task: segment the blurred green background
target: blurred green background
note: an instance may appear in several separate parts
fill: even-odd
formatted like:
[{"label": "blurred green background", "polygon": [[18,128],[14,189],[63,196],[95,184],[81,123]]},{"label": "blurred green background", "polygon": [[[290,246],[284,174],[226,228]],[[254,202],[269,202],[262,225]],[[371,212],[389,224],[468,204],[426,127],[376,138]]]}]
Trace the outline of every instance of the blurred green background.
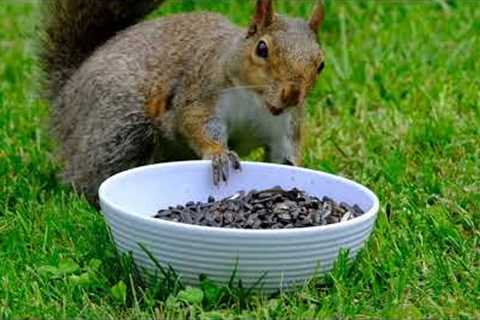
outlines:
[{"label": "blurred green background", "polygon": [[[291,292],[267,296],[236,289],[228,292],[217,302],[211,298],[216,291],[207,285],[200,292],[189,290],[179,294],[172,288],[153,289],[140,286],[128,261],[116,255],[101,215],[56,178],[61,166],[52,156],[54,145],[47,128],[49,108],[38,96],[39,71],[36,60],[35,38],[39,25],[39,1],[1,0],[0,5],[0,318],[123,318],[128,318],[287,319],[330,317],[347,318],[480,318],[480,164],[480,38],[480,7],[478,1],[327,1],[327,14],[320,40],[327,53],[326,67],[308,101],[308,134],[306,143],[305,166],[346,176],[368,186],[377,193],[381,201],[381,211],[372,238],[355,263],[348,265],[341,261],[330,275],[316,277],[305,286]],[[197,10],[217,11],[242,26],[249,23],[253,1],[169,1],[152,16]],[[284,14],[307,17],[313,5],[309,0],[278,1],[275,6]]]}]

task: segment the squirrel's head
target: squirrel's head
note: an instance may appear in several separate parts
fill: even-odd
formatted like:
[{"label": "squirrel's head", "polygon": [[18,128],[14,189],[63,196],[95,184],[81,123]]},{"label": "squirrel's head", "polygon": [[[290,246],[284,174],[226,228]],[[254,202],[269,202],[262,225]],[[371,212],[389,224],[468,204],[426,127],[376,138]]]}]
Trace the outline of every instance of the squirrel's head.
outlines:
[{"label": "squirrel's head", "polygon": [[274,13],[273,9],[272,0],[257,0],[254,17],[246,36],[244,49],[241,57],[240,80],[243,85],[252,87],[265,101],[265,105],[273,115],[278,115],[290,107],[302,107],[306,96],[324,66],[324,55],[317,41],[317,34],[324,17],[324,6],[319,0],[309,21],[284,17]]}]

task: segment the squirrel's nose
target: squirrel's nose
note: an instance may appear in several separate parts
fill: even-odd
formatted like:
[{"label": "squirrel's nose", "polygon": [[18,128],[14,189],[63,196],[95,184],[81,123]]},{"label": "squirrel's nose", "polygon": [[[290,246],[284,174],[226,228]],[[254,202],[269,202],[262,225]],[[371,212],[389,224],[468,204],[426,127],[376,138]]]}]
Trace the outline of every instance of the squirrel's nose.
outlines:
[{"label": "squirrel's nose", "polygon": [[297,86],[291,84],[287,84],[282,90],[282,102],[287,106],[295,106],[299,104],[300,100],[301,91],[300,90]]}]

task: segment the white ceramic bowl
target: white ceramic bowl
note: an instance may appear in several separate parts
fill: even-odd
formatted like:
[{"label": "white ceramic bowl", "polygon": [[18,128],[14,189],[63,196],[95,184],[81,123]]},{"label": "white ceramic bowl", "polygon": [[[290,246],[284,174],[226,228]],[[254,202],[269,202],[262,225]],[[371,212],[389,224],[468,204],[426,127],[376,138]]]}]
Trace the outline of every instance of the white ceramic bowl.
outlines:
[{"label": "white ceramic bowl", "polygon": [[[115,175],[104,182],[99,189],[100,205],[113,234],[114,241],[120,252],[131,252],[137,265],[147,271],[154,271],[154,264],[139,245],[140,242],[164,266],[170,265],[180,275],[186,284],[196,285],[200,274],[205,274],[212,280],[226,284],[237,265],[237,274],[246,286],[252,285],[264,274],[263,289],[270,292],[294,284],[301,284],[317,272],[324,273],[331,269],[341,248],[349,249],[351,259],[355,256],[371,233],[379,206],[378,198],[368,189],[356,183],[341,177],[308,169],[264,163],[243,162],[243,172],[232,173],[227,185],[215,187],[212,182],[210,161],[188,161],[182,162],[159,164],[132,169]],[[275,230],[250,230],[219,228],[189,225],[151,218],[157,211],[170,205],[184,204],[189,201],[206,201],[210,194],[217,198],[229,196],[240,190],[263,189],[277,185],[287,188],[297,187],[319,197],[326,195],[338,201],[359,205],[367,213],[349,221],[325,226]]]}]

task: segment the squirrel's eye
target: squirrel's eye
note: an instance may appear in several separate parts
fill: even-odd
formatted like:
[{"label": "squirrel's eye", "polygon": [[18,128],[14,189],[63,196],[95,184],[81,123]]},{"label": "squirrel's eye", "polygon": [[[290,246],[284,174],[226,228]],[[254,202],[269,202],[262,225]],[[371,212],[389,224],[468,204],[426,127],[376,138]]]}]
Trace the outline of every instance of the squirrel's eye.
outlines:
[{"label": "squirrel's eye", "polygon": [[325,65],[323,61],[322,61],[317,70],[317,73],[319,73],[323,70]]},{"label": "squirrel's eye", "polygon": [[257,56],[258,56],[265,59],[268,57],[268,47],[266,43],[262,40],[258,43],[256,50],[256,52]]}]

